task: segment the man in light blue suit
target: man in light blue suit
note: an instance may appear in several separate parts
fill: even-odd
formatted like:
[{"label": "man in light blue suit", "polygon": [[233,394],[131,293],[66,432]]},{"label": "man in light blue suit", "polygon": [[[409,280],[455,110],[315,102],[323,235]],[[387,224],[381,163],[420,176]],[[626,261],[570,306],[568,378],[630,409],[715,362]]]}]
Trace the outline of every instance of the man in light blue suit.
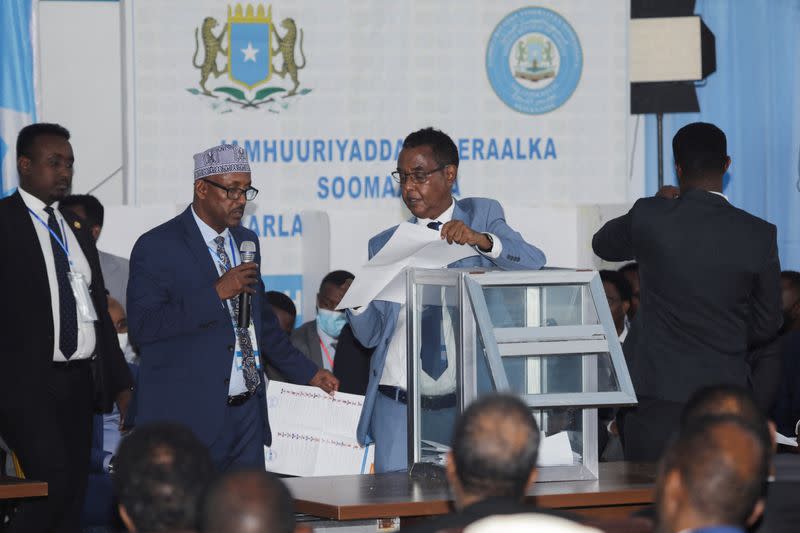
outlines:
[{"label": "man in light blue suit", "polygon": [[[478,254],[448,265],[452,268],[481,267],[508,270],[523,270],[540,269],[546,261],[543,253],[534,246],[525,242],[521,235],[506,224],[502,207],[497,201],[483,198],[469,198],[456,201],[451,194],[457,175],[459,159],[457,148],[449,136],[430,127],[410,134],[404,141],[393,176],[400,184],[403,201],[413,215],[410,222],[438,231],[446,242],[474,246]],[[370,365],[369,382],[357,432],[358,441],[362,444],[375,441],[375,470],[380,473],[407,469],[406,365],[405,314],[404,306],[394,302],[374,301],[358,311],[348,310],[348,318],[356,338],[366,347],[375,348]],[[389,240],[397,229],[395,225],[369,240],[369,257],[373,258]],[[449,407],[443,404],[433,406],[433,410]]]},{"label": "man in light blue suit", "polygon": [[[280,326],[264,293],[264,285],[259,274],[260,255],[257,235],[240,224],[246,202],[255,198],[247,156],[241,146],[221,145],[195,155],[194,196],[192,204],[181,214],[141,236],[132,250],[127,296],[129,332],[132,341],[139,347],[140,365],[137,401],[137,425],[154,421],[175,421],[187,425],[208,446],[218,470],[240,467],[264,467],[264,446],[272,442],[267,418],[264,365],[271,363],[294,383],[314,385],[328,392],[338,389],[338,381],[330,372],[319,368],[291,345],[288,337]],[[251,293],[251,323],[239,327],[240,293]],[[239,251],[244,241],[254,242],[255,254],[253,262],[242,262]]]}]

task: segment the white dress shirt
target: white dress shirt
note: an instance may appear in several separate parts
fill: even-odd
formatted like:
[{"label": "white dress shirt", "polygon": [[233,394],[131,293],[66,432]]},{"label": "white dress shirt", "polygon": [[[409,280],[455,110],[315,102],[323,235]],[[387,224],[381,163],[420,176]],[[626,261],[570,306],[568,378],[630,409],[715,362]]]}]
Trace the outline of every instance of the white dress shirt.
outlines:
[{"label": "white dress shirt", "polygon": [[[407,383],[407,354],[406,319],[406,307],[404,303],[400,308],[396,327],[389,344],[383,372],[379,384],[393,386],[406,389]],[[453,391],[448,382],[455,379],[455,364],[451,359],[455,351],[455,342],[452,336],[452,328],[445,327],[445,340],[448,362],[448,367],[439,379],[442,387],[435,386],[432,382],[437,380],[423,378],[422,388],[425,393],[430,395],[439,394],[441,388]],[[431,222],[437,221],[444,224],[452,220],[455,205],[455,201],[451,199],[451,206],[436,219],[417,219],[417,225],[426,226]],[[485,233],[490,236],[493,246],[489,252],[483,252],[476,245],[475,250],[484,256],[493,259],[500,257],[502,250],[502,243],[498,237],[492,234]],[[446,320],[450,317],[442,317]],[[448,329],[451,330],[448,337]]]},{"label": "white dress shirt", "polygon": [[[52,316],[54,332],[53,362],[67,362],[67,357],[60,351],[60,312],[59,289],[50,232],[47,224],[49,216],[45,211],[46,204],[19,186],[18,191],[27,208],[34,213],[29,213],[43,254],[50,292]],[[59,226],[62,230],[62,235],[69,253],[72,271],[83,275],[88,287],[92,280],[91,268],[75,235],[58,210],[58,201],[50,205],[54,210],[54,215]],[[76,311],[78,331],[77,336],[77,347],[75,353],[71,354],[70,361],[89,359],[95,351],[96,337],[95,326],[93,322],[83,322],[80,318],[76,302]],[[35,213],[42,221],[37,220]]]},{"label": "white dress shirt", "polygon": [[[226,253],[233,255],[229,259],[233,267],[240,263],[240,257],[236,244],[227,227],[219,234],[198,217],[192,206],[191,211],[196,223],[207,245],[208,250],[217,272],[221,271],[220,260],[216,252],[217,245],[214,239],[221,235],[225,240]],[[229,395],[233,396],[245,393],[247,389],[242,369],[239,369],[237,365],[237,358],[233,357],[229,386]],[[232,304],[230,299],[223,303],[229,313],[233,312]],[[266,376],[264,372],[259,372],[262,382],[266,385]],[[254,349],[257,349],[257,343],[256,339],[251,339]],[[231,321],[231,327],[233,332],[233,324]]]},{"label": "white dress shirt", "polygon": [[322,358],[323,368],[333,373],[333,365],[335,362],[335,355],[337,339],[332,337],[322,330],[317,322],[316,330],[317,330],[319,340],[321,344],[320,349],[322,353]]}]

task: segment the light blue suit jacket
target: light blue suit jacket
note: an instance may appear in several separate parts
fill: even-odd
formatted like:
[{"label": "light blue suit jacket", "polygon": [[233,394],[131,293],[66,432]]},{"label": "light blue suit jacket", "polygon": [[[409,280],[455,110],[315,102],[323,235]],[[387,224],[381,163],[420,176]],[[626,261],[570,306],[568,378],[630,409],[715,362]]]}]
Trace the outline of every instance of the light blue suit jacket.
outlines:
[{"label": "light blue suit jacket", "polygon": [[[472,256],[448,265],[448,268],[480,267],[507,270],[533,270],[542,268],[546,261],[544,253],[534,246],[525,242],[521,235],[506,223],[501,205],[496,200],[481,198],[466,198],[455,202],[452,219],[462,221],[475,231],[491,233],[503,243],[501,257],[491,259],[483,255]],[[348,311],[348,318],[355,336],[365,347],[376,348],[371,358],[369,380],[366,395],[357,430],[358,442],[363,445],[371,442],[371,419],[390,341],[395,330],[401,304],[385,301],[373,301],[364,311],[357,315]],[[371,238],[368,245],[370,260],[387,243],[398,227],[394,226]],[[408,222],[415,223],[417,218],[413,217]]]}]

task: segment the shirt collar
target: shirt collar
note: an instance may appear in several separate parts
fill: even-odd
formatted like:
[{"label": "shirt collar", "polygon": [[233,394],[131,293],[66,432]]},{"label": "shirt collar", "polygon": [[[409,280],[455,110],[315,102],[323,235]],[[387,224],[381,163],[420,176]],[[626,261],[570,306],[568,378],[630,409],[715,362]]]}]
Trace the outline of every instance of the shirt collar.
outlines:
[{"label": "shirt collar", "polygon": [[204,222],[196,213],[193,206],[191,206],[191,211],[195,221],[202,235],[205,242],[210,245],[215,244],[214,239],[219,236],[224,237],[227,241],[229,233],[229,228],[225,228],[222,233],[218,233]]},{"label": "shirt collar", "polygon": [[729,201],[728,197],[722,193],[721,192],[713,191],[707,191],[713,194],[717,195],[723,198],[727,201]]},{"label": "shirt collar", "polygon": [[[26,191],[21,187],[18,187],[18,191],[25,205],[30,209],[34,211],[39,213],[43,213],[47,205],[41,200],[30,193]],[[54,202],[51,206],[56,211],[58,211],[58,202]]]},{"label": "shirt collar", "polygon": [[423,226],[427,226],[431,222],[436,221],[440,222],[444,224],[452,220],[455,204],[454,200],[451,196],[451,203],[448,209],[446,210],[439,216],[434,219],[421,218],[417,218],[417,225]]},{"label": "shirt collar", "polygon": [[622,343],[624,342],[628,334],[629,330],[627,324],[625,324],[624,327],[623,331],[619,336],[619,342]]}]

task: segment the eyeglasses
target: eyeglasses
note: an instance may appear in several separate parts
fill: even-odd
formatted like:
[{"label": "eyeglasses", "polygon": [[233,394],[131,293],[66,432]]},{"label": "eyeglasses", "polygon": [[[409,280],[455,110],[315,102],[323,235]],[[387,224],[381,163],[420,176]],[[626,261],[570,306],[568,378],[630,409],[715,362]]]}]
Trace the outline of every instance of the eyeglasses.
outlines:
[{"label": "eyeglasses", "polygon": [[247,189],[243,189],[235,187],[225,187],[206,178],[200,178],[205,182],[225,191],[229,200],[237,200],[244,194],[247,201],[251,201],[255,199],[258,193],[258,189],[249,186]]},{"label": "eyeglasses", "polygon": [[391,173],[392,178],[398,183],[402,185],[406,183],[410,179],[417,185],[424,185],[432,174],[442,170],[449,165],[444,165],[429,171],[423,171],[419,170],[409,173],[404,173],[400,171],[395,171]]}]

